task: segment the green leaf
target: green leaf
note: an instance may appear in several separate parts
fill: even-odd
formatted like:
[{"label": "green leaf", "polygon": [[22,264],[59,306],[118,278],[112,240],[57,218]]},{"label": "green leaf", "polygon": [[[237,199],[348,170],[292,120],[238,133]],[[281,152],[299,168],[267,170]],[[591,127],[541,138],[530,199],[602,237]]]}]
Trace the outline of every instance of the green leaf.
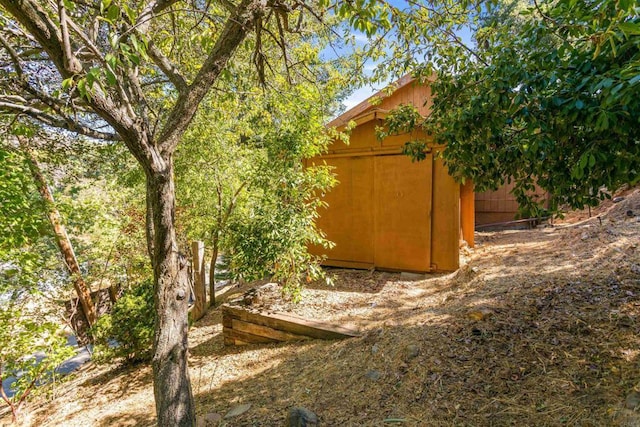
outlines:
[{"label": "green leaf", "polygon": [[587,165],[589,160],[589,156],[585,153],[580,157],[579,164],[580,169],[585,169]]},{"label": "green leaf", "polygon": [[100,10],[101,14],[104,14],[105,10],[107,10],[111,4],[112,2],[112,0],[101,0],[100,5]]},{"label": "green leaf", "polygon": [[72,1],[68,0],[63,0],[63,4],[65,8],[69,11],[74,11],[75,9],[75,5]]},{"label": "green leaf", "polygon": [[130,40],[133,47],[135,51],[139,52],[140,51],[140,47],[138,43],[137,37],[133,34],[130,36]]},{"label": "green leaf", "polygon": [[113,23],[117,21],[120,16],[120,9],[117,5],[113,4],[108,8],[106,18]]},{"label": "green leaf", "polygon": [[106,78],[109,85],[114,86],[117,84],[117,78],[113,72],[109,69],[106,69],[105,72]]},{"label": "green leaf", "polygon": [[130,8],[127,4],[123,4],[122,7],[122,8],[124,12],[128,18],[130,23],[135,23],[136,19],[136,14],[134,10]]},{"label": "green leaf", "polygon": [[640,23],[636,22],[623,22],[619,24],[619,27],[627,37],[628,37],[632,35],[640,35]]},{"label": "green leaf", "polygon": [[67,91],[74,86],[74,79],[71,77],[63,80],[61,85],[63,90]]},{"label": "green leaf", "polygon": [[105,56],[105,60],[109,66],[114,71],[116,70],[117,64],[117,59],[115,55],[111,54],[108,54]]}]

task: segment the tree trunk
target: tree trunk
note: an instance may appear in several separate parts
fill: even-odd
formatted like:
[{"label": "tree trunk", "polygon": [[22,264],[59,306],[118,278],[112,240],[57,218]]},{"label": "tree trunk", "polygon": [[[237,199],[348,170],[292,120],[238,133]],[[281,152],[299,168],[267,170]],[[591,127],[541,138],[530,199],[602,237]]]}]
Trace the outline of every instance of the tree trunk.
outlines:
[{"label": "tree trunk", "polygon": [[83,313],[89,326],[94,325],[97,320],[97,313],[88,288],[84,280],[72,245],[64,227],[60,213],[56,207],[54,198],[49,188],[39,165],[31,149],[23,138],[19,138],[22,149],[27,158],[28,165],[33,178],[44,201],[46,208],[46,213],[54,231],[56,242],[62,255],[78,296]]},{"label": "tree trunk", "polygon": [[212,257],[210,261],[209,284],[210,298],[210,307],[215,307],[216,302],[215,283],[215,279],[216,265],[218,254],[218,237],[214,238]]},{"label": "tree trunk", "polygon": [[195,409],[188,370],[188,309],[189,283],[190,279],[187,258],[178,252],[175,229],[175,196],[172,158],[168,155],[162,166],[153,168],[147,172],[149,204],[153,213],[154,244],[152,258],[152,263],[154,268],[156,325],[155,332],[153,365],[154,377],[154,389],[158,426],[195,426]]}]

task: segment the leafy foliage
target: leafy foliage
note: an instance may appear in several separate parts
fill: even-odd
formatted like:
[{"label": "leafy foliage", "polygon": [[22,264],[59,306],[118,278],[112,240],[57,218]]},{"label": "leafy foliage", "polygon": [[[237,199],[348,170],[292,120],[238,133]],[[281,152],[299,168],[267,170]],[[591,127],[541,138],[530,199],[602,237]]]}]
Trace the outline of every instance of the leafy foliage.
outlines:
[{"label": "leafy foliage", "polygon": [[[423,119],[414,105],[408,104],[402,104],[392,110],[385,119],[384,126],[376,126],[376,137],[380,140],[392,135],[400,135],[414,132],[418,128],[423,125]],[[423,138],[411,138],[411,140],[407,141],[403,147],[403,154],[410,156],[414,162],[426,159],[427,143]]]},{"label": "leafy foliage", "polygon": [[46,218],[43,213],[43,207],[23,158],[14,152],[0,147],[0,263],[0,294],[15,292],[21,292],[33,288],[37,278],[38,266],[42,261],[41,252],[34,249],[41,235],[47,228]]},{"label": "leafy foliage", "polygon": [[153,291],[153,283],[150,279],[126,291],[114,305],[110,314],[103,315],[92,329],[95,342],[93,360],[100,362],[108,362],[118,359],[122,359],[127,363],[148,362],[152,356],[154,332]]},{"label": "leafy foliage", "polygon": [[[436,142],[448,145],[443,154],[449,169],[459,180],[472,179],[478,191],[496,188],[506,180],[514,180],[516,198],[534,212],[537,208],[531,195],[536,183],[551,193],[550,207],[554,210],[564,204],[576,208],[594,204],[625,183],[636,183],[640,178],[640,145],[638,131],[640,108],[637,94],[640,81],[639,55],[640,25],[637,2],[610,0],[550,0],[534,2],[503,0],[444,1],[437,2],[377,2],[374,9],[369,2],[357,2],[344,6],[332,3],[340,15],[373,16],[374,20],[391,24],[361,30],[368,36],[371,46],[383,46],[390,55],[378,64],[376,76],[383,78],[390,73],[398,76],[411,71],[434,91],[434,102],[431,114],[426,120],[417,120],[412,124],[433,133]],[[404,152],[417,158],[422,152],[421,141],[409,141]],[[389,125],[401,115],[389,117]]]},{"label": "leafy foliage", "polygon": [[207,247],[214,247],[214,256],[223,252],[230,263],[229,270],[234,279],[254,280],[268,275],[295,293],[302,282],[321,273],[317,259],[307,254],[308,243],[327,244],[315,226],[316,210],[319,203],[316,196],[330,187],[335,182],[326,167],[304,167],[304,160],[320,153],[330,141],[323,124],[337,106],[335,100],[344,86],[344,81],[330,64],[318,59],[318,47],[296,38],[289,47],[290,57],[309,61],[307,68],[288,75],[285,69],[267,83],[271,90],[265,91],[251,74],[251,63],[238,60],[219,83],[220,94],[207,98],[176,156],[179,219],[190,238],[205,241]]},{"label": "leafy foliage", "polygon": [[247,280],[258,279],[271,274],[274,280],[281,282],[286,290],[296,296],[302,283],[321,277],[321,271],[317,260],[308,253],[308,244],[328,245],[316,227],[317,208],[321,205],[316,195],[334,185],[334,179],[327,168],[314,168],[304,169],[300,155],[293,150],[290,144],[299,145],[303,143],[304,133],[287,133],[269,136],[273,145],[269,147],[267,159],[260,174],[257,194],[252,195],[251,205],[247,206],[246,215],[235,217],[230,226],[230,233],[227,241],[231,264],[231,272]]},{"label": "leafy foliage", "polygon": [[[507,179],[516,181],[514,192],[520,202],[535,207],[529,197],[536,183],[552,194],[551,208],[555,210],[564,203],[574,208],[593,205],[623,184],[640,180],[640,101],[637,94],[640,83],[640,36],[637,3],[603,0],[586,2],[562,0],[540,2],[530,8],[515,3],[483,2],[485,9],[479,16],[475,33],[476,47],[474,56],[442,55],[435,60],[438,78],[432,86],[435,94],[433,112],[424,125],[435,135],[436,140],[448,144],[444,156],[450,171],[460,179],[471,178],[479,191],[495,188]],[[422,67],[422,75],[430,75],[432,67]]]},{"label": "leafy foliage", "polygon": [[30,394],[32,394],[36,387],[51,381],[56,377],[55,368],[74,353],[72,348],[67,346],[66,338],[60,332],[57,324],[30,316],[14,302],[5,301],[0,307],[0,355],[0,382],[10,377],[16,378],[10,386],[13,396],[8,398],[7,390],[2,389],[2,400],[11,408],[14,422],[22,406]]}]

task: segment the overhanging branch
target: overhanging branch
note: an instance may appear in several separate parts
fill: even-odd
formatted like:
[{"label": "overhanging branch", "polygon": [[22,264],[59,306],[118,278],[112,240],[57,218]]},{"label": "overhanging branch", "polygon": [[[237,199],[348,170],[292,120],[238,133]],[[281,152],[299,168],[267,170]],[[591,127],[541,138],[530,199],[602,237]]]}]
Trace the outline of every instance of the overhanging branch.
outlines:
[{"label": "overhanging branch", "polygon": [[24,114],[48,126],[71,131],[93,138],[112,141],[120,140],[119,134],[98,131],[87,126],[81,124],[68,117],[58,117],[47,113],[30,106],[18,104],[4,100],[0,98],[0,111],[4,111],[18,114]]}]

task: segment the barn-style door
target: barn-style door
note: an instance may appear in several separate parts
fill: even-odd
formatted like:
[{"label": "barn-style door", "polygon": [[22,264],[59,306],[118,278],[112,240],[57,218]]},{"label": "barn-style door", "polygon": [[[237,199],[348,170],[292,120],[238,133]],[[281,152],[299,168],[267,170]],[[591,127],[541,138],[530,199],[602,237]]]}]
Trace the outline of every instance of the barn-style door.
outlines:
[{"label": "barn-style door", "polygon": [[392,270],[428,272],[431,268],[432,175],[433,160],[430,153],[424,161],[412,163],[409,157],[399,154],[333,157],[325,159],[328,165],[334,166],[339,184],[324,197],[329,206],[328,211],[322,212],[317,225],[327,234],[327,238],[335,243],[335,247],[328,251],[313,247],[314,253],[324,253],[328,256],[324,264],[344,267],[365,268],[373,267]]},{"label": "barn-style door", "polygon": [[373,184],[374,202],[374,265],[379,268],[408,271],[429,271],[431,266],[431,238],[432,186],[432,155],[428,154],[426,159],[420,162],[412,162],[407,155],[388,155],[374,157],[374,180]]}]

